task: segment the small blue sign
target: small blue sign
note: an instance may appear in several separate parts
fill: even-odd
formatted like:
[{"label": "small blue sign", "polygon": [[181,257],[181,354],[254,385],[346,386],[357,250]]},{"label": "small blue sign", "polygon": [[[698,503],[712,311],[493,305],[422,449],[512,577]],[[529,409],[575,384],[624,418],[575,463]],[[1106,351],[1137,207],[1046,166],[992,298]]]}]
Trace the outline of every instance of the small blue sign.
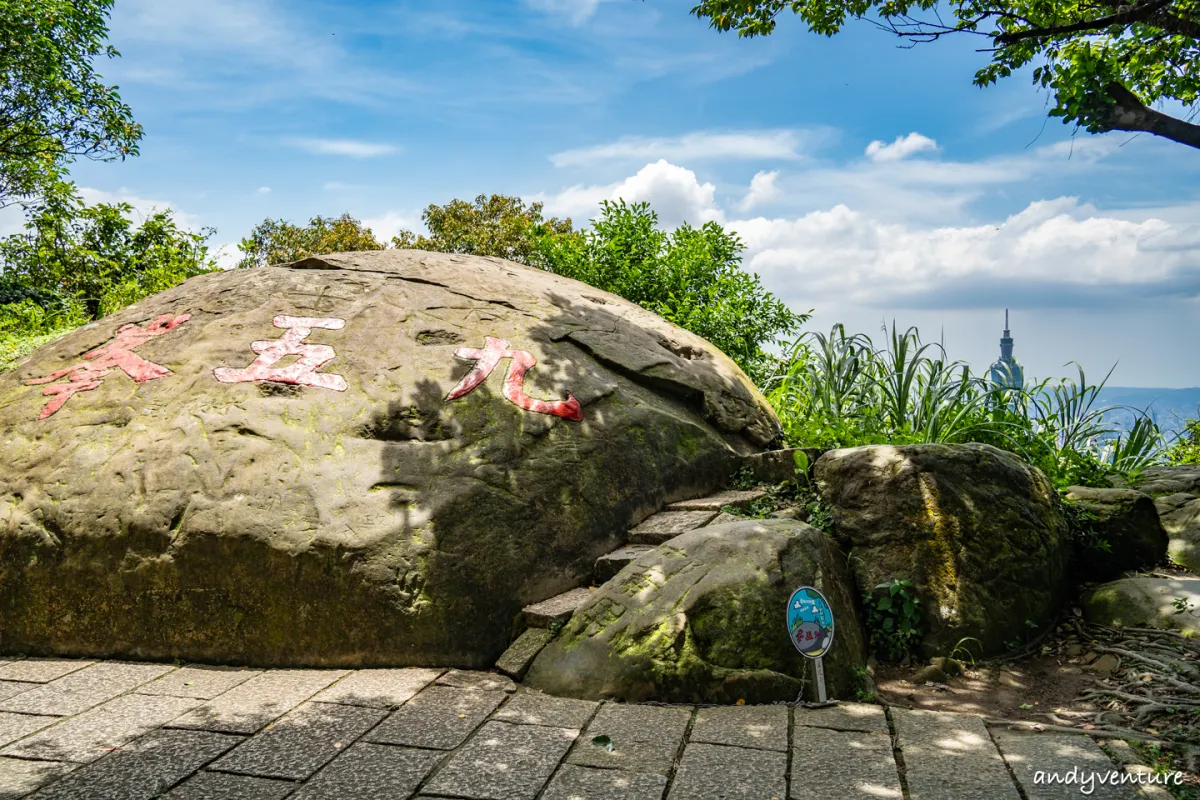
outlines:
[{"label": "small blue sign", "polygon": [[788,605],[787,620],[789,633],[793,643],[802,655],[815,659],[824,656],[828,651],[832,643],[834,632],[833,612],[825,598],[816,588],[809,586],[802,586],[791,595]]}]

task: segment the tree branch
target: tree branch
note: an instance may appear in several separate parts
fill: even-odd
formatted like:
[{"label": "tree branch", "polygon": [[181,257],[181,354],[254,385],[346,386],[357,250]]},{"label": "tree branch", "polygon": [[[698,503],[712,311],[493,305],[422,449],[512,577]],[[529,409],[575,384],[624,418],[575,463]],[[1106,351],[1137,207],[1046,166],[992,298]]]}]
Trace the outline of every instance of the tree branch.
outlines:
[{"label": "tree branch", "polygon": [[1106,91],[1113,104],[1105,119],[1101,120],[1108,130],[1117,130],[1133,132],[1147,132],[1200,150],[1200,126],[1162,113],[1143,104],[1135,94],[1120,84],[1113,82],[1106,87]]},{"label": "tree branch", "polygon": [[1037,27],[1021,30],[1004,32],[995,37],[996,44],[1009,45],[1031,38],[1037,39],[1108,28],[1117,25],[1126,25],[1136,22],[1147,21],[1156,14],[1172,4],[1173,0],[1151,0],[1141,4],[1123,7],[1115,13],[1107,16],[1060,25]]}]

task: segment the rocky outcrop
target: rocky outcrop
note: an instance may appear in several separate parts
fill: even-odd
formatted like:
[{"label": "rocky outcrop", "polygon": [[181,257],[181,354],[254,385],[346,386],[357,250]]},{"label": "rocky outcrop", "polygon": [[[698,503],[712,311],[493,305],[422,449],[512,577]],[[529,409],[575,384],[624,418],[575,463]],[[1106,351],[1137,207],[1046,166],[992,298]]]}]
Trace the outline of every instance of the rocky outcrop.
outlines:
[{"label": "rocky outcrop", "polygon": [[1164,560],[1167,554],[1168,537],[1152,499],[1144,493],[1129,489],[1076,487],[1067,488],[1064,498],[1078,512],[1073,515],[1079,528],[1075,536],[1075,569],[1080,580],[1087,582],[1103,582],[1111,580],[1126,572],[1152,568]]},{"label": "rocky outcrop", "polygon": [[1044,475],[1015,456],[985,444],[877,446],[829,451],[817,462],[815,471],[819,492],[831,509],[835,534],[849,554],[852,567],[861,592],[895,579],[913,580],[924,611],[924,649],[931,654],[948,654],[963,637],[978,638],[986,655],[1002,652],[1052,621],[1065,598],[1069,547],[1068,530],[1056,492]]},{"label": "rocky outcrop", "polygon": [[814,699],[811,664],[794,649],[785,624],[788,596],[801,585],[815,585],[828,599],[835,616],[834,642],[824,661],[830,696],[851,700],[865,662],[865,644],[855,608],[854,586],[841,552],[829,537],[804,523],[788,520],[747,520],[702,528],[676,537],[640,557],[597,590],[535,660],[525,683],[550,693],[589,699],[655,700],[689,702],[753,703],[795,699],[801,691]]},{"label": "rocky outcrop", "polygon": [[1159,627],[1194,632],[1200,629],[1200,578],[1193,576],[1182,576],[1173,578],[1139,576],[1122,579],[1101,585],[1086,592],[1081,601],[1084,617],[1090,622],[1103,625]]},{"label": "rocky outcrop", "polygon": [[1128,484],[1138,490],[1152,496],[1163,526],[1169,537],[1168,551],[1171,560],[1195,572],[1200,572],[1200,465],[1177,465],[1149,468]]},{"label": "rocky outcrop", "polygon": [[43,346],[0,382],[0,651],[295,665],[443,664],[489,666],[504,649],[521,607],[587,582],[596,558],[620,545],[623,531],[666,503],[715,490],[749,456],[777,437],[779,424],[765,401],[735,364],[707,342],[622,299],[574,281],[498,259],[404,251],[327,255],[290,265],[202,275]]}]

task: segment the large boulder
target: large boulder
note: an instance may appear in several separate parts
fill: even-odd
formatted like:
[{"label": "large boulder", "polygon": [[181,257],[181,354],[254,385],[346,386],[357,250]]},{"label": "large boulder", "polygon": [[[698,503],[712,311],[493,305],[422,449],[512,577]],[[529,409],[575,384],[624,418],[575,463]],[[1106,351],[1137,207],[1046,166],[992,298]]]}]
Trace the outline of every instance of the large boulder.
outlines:
[{"label": "large boulder", "polygon": [[[1200,465],[1170,465],[1149,468],[1140,473],[1136,478],[1128,482],[1130,487],[1155,497],[1178,493],[1200,495]],[[1118,484],[1123,482],[1118,480]]]},{"label": "large boulder", "polygon": [[300,665],[490,665],[503,650],[522,606],[587,582],[596,557],[617,547],[628,527],[669,502],[719,487],[745,456],[774,441],[780,427],[768,405],[734,363],[705,341],[622,299],[572,280],[498,259],[406,251],[327,255],[283,266],[202,275],[45,345],[0,382],[0,651]]},{"label": "large boulder", "polygon": [[1167,556],[1168,537],[1154,502],[1147,494],[1131,489],[1109,488],[1093,488],[1076,486],[1067,488],[1064,498],[1076,511],[1077,526],[1075,564],[1080,579],[1086,582],[1103,582],[1111,580],[1125,572],[1151,568],[1163,561]]},{"label": "large boulder", "polygon": [[790,593],[802,585],[814,585],[824,594],[834,612],[834,641],[824,661],[830,697],[852,700],[865,664],[865,643],[857,617],[853,584],[842,553],[827,535],[803,523],[790,520],[744,520],[688,531],[639,557],[596,591],[537,658],[524,682],[549,693],[587,699],[654,700],[683,702],[754,703],[794,699],[802,692],[815,700],[811,664],[794,649],[785,623]]},{"label": "large boulder", "polygon": [[1168,552],[1173,561],[1195,572],[1200,572],[1200,465],[1173,465],[1149,468],[1128,483],[1133,488],[1152,496],[1163,526],[1169,537]]},{"label": "large boulder", "polygon": [[1193,576],[1165,577],[1137,576],[1117,580],[1092,588],[1083,595],[1081,602],[1084,617],[1090,622],[1107,625],[1167,628],[1194,632],[1200,629],[1200,578]]},{"label": "large boulder", "polygon": [[1012,454],[981,444],[876,446],[829,451],[817,462],[815,472],[819,492],[831,509],[835,534],[848,552],[860,590],[869,591],[878,584],[904,578],[914,582],[924,613],[924,648],[930,655],[947,655],[964,636],[980,640],[985,655],[1002,652],[1052,621],[1066,596],[1069,536],[1059,497],[1045,476]]}]

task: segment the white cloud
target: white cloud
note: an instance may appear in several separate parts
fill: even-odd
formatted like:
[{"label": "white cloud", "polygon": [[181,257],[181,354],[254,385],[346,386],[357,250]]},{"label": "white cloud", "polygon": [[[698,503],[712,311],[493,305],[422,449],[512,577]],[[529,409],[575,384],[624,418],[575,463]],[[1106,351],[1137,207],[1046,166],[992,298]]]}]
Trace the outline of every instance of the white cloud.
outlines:
[{"label": "white cloud", "polygon": [[415,222],[409,215],[389,210],[377,216],[363,219],[362,224],[371,230],[376,239],[386,243],[402,230],[417,230],[421,228],[419,221]]},{"label": "white cloud", "polygon": [[573,25],[581,25],[593,16],[603,0],[526,0],[529,6],[537,10],[552,14],[565,15]]},{"label": "white cloud", "polygon": [[266,195],[271,193],[271,187],[267,186],[261,186],[256,190],[256,194],[262,195]]},{"label": "white cloud", "polygon": [[356,158],[365,158],[376,157],[396,153],[397,149],[393,144],[375,143],[345,139],[292,138],[285,141],[291,146],[319,155],[332,155]]},{"label": "white cloud", "polygon": [[89,187],[80,187],[78,193],[87,205],[127,203],[134,209],[133,219],[138,222],[158,211],[170,210],[177,226],[193,231],[198,231],[203,227],[199,217],[181,210],[166,200],[144,198],[123,187],[113,192]]},{"label": "white cloud", "polygon": [[533,199],[542,200],[550,214],[570,216],[578,221],[594,217],[598,212],[601,201],[622,199],[628,202],[649,202],[663,226],[673,228],[684,222],[696,225],[712,220],[719,221],[724,220],[724,214],[715,204],[715,185],[709,182],[701,183],[694,172],[662,159],[644,167],[635,174],[621,182],[604,186],[574,186],[548,198],[542,194]]},{"label": "white cloud", "polygon": [[795,160],[800,158],[799,148],[806,138],[816,138],[818,132],[803,132],[792,130],[770,130],[721,133],[700,132],[665,138],[627,137],[609,143],[564,151],[551,155],[550,160],[557,167],[588,165],[605,161],[639,161],[655,159],[664,159],[672,161],[717,160],[753,160],[770,159]]},{"label": "white cloud", "polygon": [[906,136],[899,137],[891,144],[886,144],[880,140],[872,141],[866,149],[865,153],[869,159],[877,163],[902,160],[916,153],[924,151],[935,151],[939,148],[934,140],[913,131]]},{"label": "white cloud", "polygon": [[780,172],[776,171],[769,172],[759,171],[752,179],[747,193],[739,204],[738,209],[744,212],[760,206],[767,205],[779,199],[783,194],[776,184]]}]

